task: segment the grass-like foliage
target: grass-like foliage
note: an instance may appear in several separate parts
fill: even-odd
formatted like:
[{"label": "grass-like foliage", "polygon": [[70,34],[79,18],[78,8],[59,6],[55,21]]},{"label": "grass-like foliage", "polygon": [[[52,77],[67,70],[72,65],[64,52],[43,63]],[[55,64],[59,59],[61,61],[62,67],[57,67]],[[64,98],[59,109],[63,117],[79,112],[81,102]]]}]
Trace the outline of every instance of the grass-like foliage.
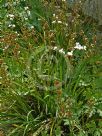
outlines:
[{"label": "grass-like foliage", "polygon": [[102,54],[102,46],[101,46],[97,36],[97,21],[96,21],[90,17],[86,17],[82,12],[82,8],[83,0],[73,4],[65,0],[18,0],[10,1],[0,0],[1,9],[0,18],[1,18],[0,29],[1,33],[0,40],[0,107],[0,135],[3,136],[102,136]]}]

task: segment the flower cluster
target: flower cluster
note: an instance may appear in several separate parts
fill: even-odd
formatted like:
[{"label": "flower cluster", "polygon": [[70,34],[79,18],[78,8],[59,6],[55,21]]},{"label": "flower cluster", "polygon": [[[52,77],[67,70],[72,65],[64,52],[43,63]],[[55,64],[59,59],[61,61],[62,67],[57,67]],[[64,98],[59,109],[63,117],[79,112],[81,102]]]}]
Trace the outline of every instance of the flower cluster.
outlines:
[{"label": "flower cluster", "polygon": [[7,17],[8,18],[11,20],[13,20],[15,16],[13,15],[15,14],[8,14]]},{"label": "flower cluster", "polygon": [[[15,29],[13,28],[16,28],[17,25],[17,29],[18,29],[18,28],[21,24],[25,25],[29,27],[31,24],[30,25],[29,21],[31,17],[31,12],[29,6],[28,7],[24,0],[23,1],[23,2],[25,6],[25,7],[20,6],[22,5],[22,1],[18,0],[13,1],[7,2],[1,7],[8,10],[7,11],[5,15],[5,17],[4,16],[4,14],[1,14],[2,18],[4,18],[5,18],[5,27],[9,28],[10,29],[17,30]],[[15,10],[12,10],[14,6]]]},{"label": "flower cluster", "polygon": [[76,47],[75,45],[74,49],[82,50],[86,50],[86,46],[82,46],[79,42],[76,42]]},{"label": "flower cluster", "polygon": [[15,28],[15,24],[9,24],[8,27],[11,28]]},{"label": "flower cluster", "polygon": [[53,49],[53,50],[60,51],[58,52],[68,56],[73,56],[73,55],[74,50],[86,50],[86,46],[82,46],[79,42],[76,42],[75,45],[71,51],[65,52],[63,48],[59,49],[58,48],[56,45]]}]

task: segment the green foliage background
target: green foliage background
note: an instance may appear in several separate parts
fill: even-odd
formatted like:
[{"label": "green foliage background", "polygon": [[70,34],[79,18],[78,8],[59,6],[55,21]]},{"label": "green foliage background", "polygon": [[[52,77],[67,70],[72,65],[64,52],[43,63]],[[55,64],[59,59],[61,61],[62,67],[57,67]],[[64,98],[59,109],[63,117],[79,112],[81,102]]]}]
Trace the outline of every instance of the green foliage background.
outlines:
[{"label": "green foliage background", "polygon": [[[67,1],[59,3],[56,1],[31,0],[25,1],[24,0],[14,1],[0,1],[0,21],[0,29],[1,33],[0,38],[0,105],[0,132],[5,133],[2,135],[13,136],[101,136],[102,134],[102,86],[102,57],[101,53],[102,46],[97,39],[97,21],[85,17],[80,10],[80,5],[75,5],[73,9],[70,8],[66,2]],[[75,45],[79,42],[83,47],[86,46],[86,50],[75,49]],[[67,53],[73,50],[73,55],[69,57]],[[14,15],[13,18],[9,16]],[[53,23],[54,20],[57,23]]]}]

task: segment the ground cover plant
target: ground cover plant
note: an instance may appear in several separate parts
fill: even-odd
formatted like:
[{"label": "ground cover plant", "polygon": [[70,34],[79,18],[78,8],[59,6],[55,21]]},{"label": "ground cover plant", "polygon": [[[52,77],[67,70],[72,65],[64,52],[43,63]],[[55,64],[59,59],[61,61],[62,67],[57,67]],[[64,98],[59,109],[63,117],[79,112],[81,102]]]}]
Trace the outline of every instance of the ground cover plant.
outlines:
[{"label": "ground cover plant", "polygon": [[87,17],[82,13],[81,8],[84,1],[80,1],[71,8],[67,0],[25,0],[14,0],[16,1],[8,0],[9,1],[1,0],[0,3],[1,7],[0,12],[1,21],[0,26],[1,35],[0,36],[0,135],[3,136],[102,136],[102,54],[102,45],[97,36],[97,21],[89,17]]}]

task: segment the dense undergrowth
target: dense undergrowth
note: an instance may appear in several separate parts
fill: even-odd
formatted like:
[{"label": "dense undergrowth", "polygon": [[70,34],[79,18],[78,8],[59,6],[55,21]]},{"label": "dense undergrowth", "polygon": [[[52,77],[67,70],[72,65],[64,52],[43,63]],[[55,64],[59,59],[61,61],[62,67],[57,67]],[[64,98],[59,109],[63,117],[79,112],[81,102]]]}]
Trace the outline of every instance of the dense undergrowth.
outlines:
[{"label": "dense undergrowth", "polygon": [[0,15],[1,20],[0,27],[1,34],[0,37],[0,103],[0,134],[8,136],[102,136],[102,54],[102,47],[97,39],[97,21],[85,16],[81,11],[82,3],[75,4],[72,9],[67,2],[63,0],[61,1],[54,0],[50,1],[44,0],[14,0],[16,1],[8,0],[9,1],[2,0],[0,3],[1,4]]}]

